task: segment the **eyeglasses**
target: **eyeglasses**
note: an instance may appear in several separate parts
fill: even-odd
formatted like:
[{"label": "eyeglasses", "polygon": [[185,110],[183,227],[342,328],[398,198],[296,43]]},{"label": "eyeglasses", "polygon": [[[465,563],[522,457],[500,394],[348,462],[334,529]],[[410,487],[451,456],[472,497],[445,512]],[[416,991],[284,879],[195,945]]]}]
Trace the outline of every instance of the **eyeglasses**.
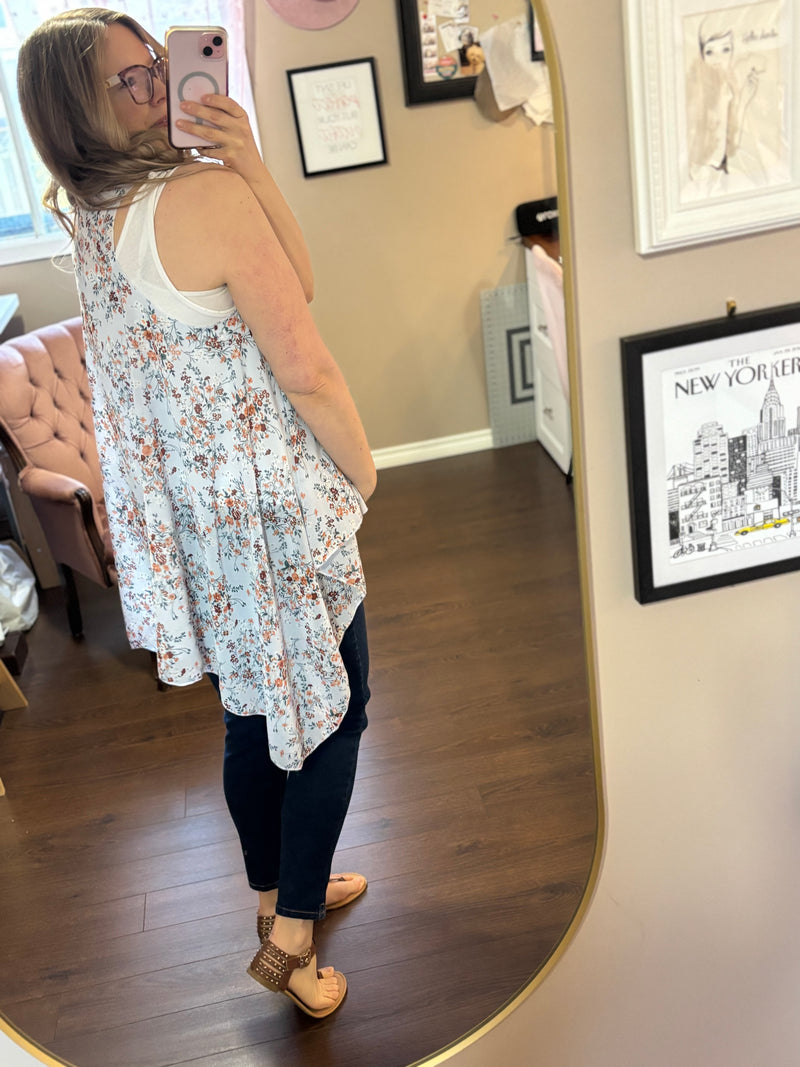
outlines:
[{"label": "eyeglasses", "polygon": [[104,85],[107,89],[121,84],[125,86],[136,104],[145,105],[152,101],[155,89],[153,79],[154,74],[164,85],[166,81],[166,59],[160,56],[150,67],[142,65],[133,65],[105,80]]}]

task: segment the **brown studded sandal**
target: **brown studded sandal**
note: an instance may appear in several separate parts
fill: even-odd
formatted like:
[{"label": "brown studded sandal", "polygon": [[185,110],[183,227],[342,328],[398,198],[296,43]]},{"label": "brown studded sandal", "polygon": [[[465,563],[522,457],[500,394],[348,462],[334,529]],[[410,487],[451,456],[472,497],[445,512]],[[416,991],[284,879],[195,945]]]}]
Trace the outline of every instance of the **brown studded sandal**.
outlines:
[{"label": "brown studded sandal", "polygon": [[[256,954],[246,972],[258,982],[271,991],[284,993],[288,997],[306,1014],[315,1018],[323,1018],[331,1014],[343,1003],[347,990],[347,980],[341,972],[336,971],[333,976],[337,979],[340,995],[331,1006],[319,1009],[312,1008],[289,989],[288,984],[294,971],[299,968],[307,967],[316,954],[316,947],[313,940],[308,948],[301,954],[292,956],[282,950],[268,938]],[[318,971],[318,977],[323,978],[322,972]]]},{"label": "brown studded sandal", "polygon": [[275,920],[275,915],[259,915],[257,917],[257,933],[260,944],[266,941],[271,935]]}]

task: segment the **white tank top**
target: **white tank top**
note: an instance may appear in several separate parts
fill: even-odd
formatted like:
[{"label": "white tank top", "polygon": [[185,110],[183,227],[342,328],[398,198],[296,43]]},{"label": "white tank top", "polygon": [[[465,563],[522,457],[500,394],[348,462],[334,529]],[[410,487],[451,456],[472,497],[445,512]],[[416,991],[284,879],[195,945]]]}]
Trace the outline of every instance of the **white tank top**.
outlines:
[{"label": "white tank top", "polygon": [[156,207],[165,183],[161,181],[151,183],[148,189],[130,205],[115,250],[118,263],[133,284],[144,293],[157,309],[190,325],[201,326],[211,325],[230,314],[235,310],[227,285],[202,291],[180,291],[171,282],[161,262],[157,249],[154,222]]}]

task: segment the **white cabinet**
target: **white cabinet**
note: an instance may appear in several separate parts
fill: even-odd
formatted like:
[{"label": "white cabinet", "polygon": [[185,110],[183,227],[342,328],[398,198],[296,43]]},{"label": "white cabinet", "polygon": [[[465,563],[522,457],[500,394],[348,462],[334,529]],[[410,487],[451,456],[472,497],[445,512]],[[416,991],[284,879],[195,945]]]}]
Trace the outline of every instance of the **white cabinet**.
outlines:
[{"label": "white cabinet", "polygon": [[550,338],[538,285],[532,249],[525,247],[528,298],[533,356],[534,388],[534,407],[537,438],[563,472],[567,473],[571,470],[572,450],[571,427],[569,403],[561,386],[555,353]]}]

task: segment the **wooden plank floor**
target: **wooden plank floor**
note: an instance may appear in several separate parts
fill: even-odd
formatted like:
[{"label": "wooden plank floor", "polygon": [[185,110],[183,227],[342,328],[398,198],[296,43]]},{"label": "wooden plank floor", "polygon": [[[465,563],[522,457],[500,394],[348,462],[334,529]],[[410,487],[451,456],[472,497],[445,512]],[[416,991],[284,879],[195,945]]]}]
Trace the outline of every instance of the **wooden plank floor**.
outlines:
[{"label": "wooden plank floor", "polygon": [[384,471],[360,538],[367,573],[373,695],[353,799],[337,856],[337,869],[364,871],[371,883],[364,898],[318,925],[321,963],[333,962],[348,975],[350,990],[344,1009],[325,1021],[310,1021],[285,999],[261,990],[244,972],[255,946],[254,905],[220,787],[222,716],[209,683],[157,692],[146,655],[128,650],[116,594],[80,581],[86,636],[81,644],[70,640],[58,591],[51,595],[29,637],[30,653],[20,682],[30,707],[6,714],[0,727],[0,766],[8,794],[0,800],[0,1009],[19,1029],[78,1067],[158,1067],[175,1064],[209,1067],[402,1067],[435,1052],[487,1018],[521,987],[551,953],[579,903],[593,854],[596,818],[571,489],[538,444],[531,444]]}]

